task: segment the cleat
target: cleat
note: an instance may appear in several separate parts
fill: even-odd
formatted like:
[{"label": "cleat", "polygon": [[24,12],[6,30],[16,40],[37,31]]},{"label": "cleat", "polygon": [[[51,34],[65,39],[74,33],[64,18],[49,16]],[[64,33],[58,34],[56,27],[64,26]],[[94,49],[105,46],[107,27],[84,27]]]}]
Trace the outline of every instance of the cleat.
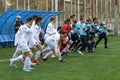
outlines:
[{"label": "cleat", "polygon": [[39,64],[40,64],[38,60],[36,59],[35,59],[32,61],[38,65]]},{"label": "cleat", "polygon": [[17,68],[18,66],[15,64],[13,64],[13,67]]},{"label": "cleat", "polygon": [[46,58],[41,59],[45,62],[49,59]]},{"label": "cleat", "polygon": [[58,62],[65,62],[67,61],[62,59]]},{"label": "cleat", "polygon": [[15,64],[13,59],[10,59],[10,67],[16,67],[17,69],[17,65]]},{"label": "cleat", "polygon": [[78,53],[81,55],[85,55],[80,51],[78,49]]},{"label": "cleat", "polygon": [[23,68],[23,71],[28,72],[32,71],[28,69],[30,68]]},{"label": "cleat", "polygon": [[29,70],[33,70],[35,68],[29,67]]},{"label": "cleat", "polygon": [[10,59],[10,67],[13,67],[13,59]]},{"label": "cleat", "polygon": [[109,47],[105,47],[105,49],[109,49]]}]

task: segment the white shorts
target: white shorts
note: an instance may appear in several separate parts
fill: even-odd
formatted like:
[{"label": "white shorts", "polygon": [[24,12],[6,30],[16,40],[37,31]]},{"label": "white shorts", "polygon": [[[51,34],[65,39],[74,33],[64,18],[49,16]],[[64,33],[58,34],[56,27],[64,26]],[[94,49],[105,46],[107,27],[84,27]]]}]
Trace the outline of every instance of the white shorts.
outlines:
[{"label": "white shorts", "polygon": [[35,41],[30,40],[28,46],[29,44],[29,48],[36,48]]},{"label": "white shorts", "polygon": [[45,42],[48,46],[49,48],[54,49],[55,49],[56,45],[56,40],[55,40],[50,37],[48,37],[45,41]]},{"label": "white shorts", "polygon": [[33,40],[35,41],[31,40],[29,42],[29,48],[34,48],[35,49],[37,45],[38,45],[42,42],[38,41]]},{"label": "white shorts", "polygon": [[19,48],[24,54],[24,52],[28,52],[31,51],[27,45],[21,45],[23,46],[19,46]]}]

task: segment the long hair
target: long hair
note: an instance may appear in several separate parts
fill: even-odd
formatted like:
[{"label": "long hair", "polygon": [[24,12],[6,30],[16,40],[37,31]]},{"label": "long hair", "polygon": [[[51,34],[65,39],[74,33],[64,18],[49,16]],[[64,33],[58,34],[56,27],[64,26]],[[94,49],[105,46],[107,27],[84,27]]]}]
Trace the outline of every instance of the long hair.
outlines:
[{"label": "long hair", "polygon": [[39,21],[42,21],[44,19],[40,16],[38,16],[35,21],[35,24],[39,24]]}]

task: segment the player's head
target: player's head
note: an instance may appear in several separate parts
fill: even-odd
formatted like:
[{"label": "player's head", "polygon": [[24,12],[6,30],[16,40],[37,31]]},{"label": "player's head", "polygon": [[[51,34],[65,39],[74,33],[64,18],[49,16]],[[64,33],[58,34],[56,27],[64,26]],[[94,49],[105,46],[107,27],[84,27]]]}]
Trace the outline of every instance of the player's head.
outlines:
[{"label": "player's head", "polygon": [[75,24],[72,24],[72,29],[75,29]]},{"label": "player's head", "polygon": [[60,25],[57,29],[58,32],[61,32],[62,31],[62,27]]},{"label": "player's head", "polygon": [[61,37],[65,37],[66,35],[66,33],[63,29],[60,33]]},{"label": "player's head", "polygon": [[84,19],[81,15],[80,20],[83,24],[84,23]]},{"label": "player's head", "polygon": [[31,27],[33,20],[33,18],[28,18],[27,20],[26,18],[26,23],[30,25]]},{"label": "player's head", "polygon": [[50,20],[51,22],[56,23],[56,17],[51,17]]},{"label": "player's head", "polygon": [[67,19],[65,22],[65,24],[69,24],[70,23],[70,19]]},{"label": "player's head", "polygon": [[103,23],[100,23],[100,26],[101,28],[105,26],[104,25]]},{"label": "player's head", "polygon": [[87,20],[86,20],[87,25],[88,24],[92,21],[88,18]]},{"label": "player's head", "polygon": [[40,16],[38,16],[35,21],[36,24],[38,25],[42,23],[43,22],[43,18]]},{"label": "player's head", "polygon": [[98,20],[95,16],[93,19],[93,22],[98,22]]},{"label": "player's head", "polygon": [[39,16],[38,15],[34,15],[33,18],[33,20],[36,20]]}]

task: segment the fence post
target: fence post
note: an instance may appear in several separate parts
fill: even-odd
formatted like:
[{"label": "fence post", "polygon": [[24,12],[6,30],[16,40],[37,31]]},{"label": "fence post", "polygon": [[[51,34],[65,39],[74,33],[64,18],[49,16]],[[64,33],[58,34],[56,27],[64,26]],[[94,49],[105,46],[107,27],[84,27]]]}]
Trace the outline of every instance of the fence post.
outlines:
[{"label": "fence post", "polygon": [[115,13],[114,11],[115,15],[115,21],[114,24],[115,22],[114,31],[114,35],[118,36],[116,35],[118,35],[118,0],[115,0]]}]

